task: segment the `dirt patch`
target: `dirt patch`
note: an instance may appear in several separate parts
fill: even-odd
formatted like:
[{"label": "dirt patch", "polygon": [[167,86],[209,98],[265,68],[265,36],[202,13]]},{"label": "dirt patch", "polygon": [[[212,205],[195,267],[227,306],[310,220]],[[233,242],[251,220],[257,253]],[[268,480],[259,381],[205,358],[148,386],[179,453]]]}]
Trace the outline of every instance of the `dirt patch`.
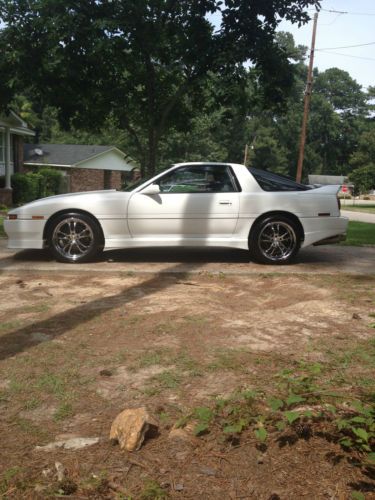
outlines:
[{"label": "dirt patch", "polygon": [[[233,394],[255,394],[262,413],[267,397],[281,394],[287,384],[302,383],[296,375],[303,369],[319,370],[309,389],[329,383],[329,388],[346,392],[365,402],[374,388],[374,348],[375,279],[370,277],[285,275],[232,276],[203,274],[197,276],[171,275],[62,275],[0,275],[0,428],[2,435],[2,452],[0,456],[0,494],[10,498],[49,498],[69,491],[81,498],[248,498],[252,499],[321,498],[349,498],[353,491],[361,492],[368,499],[374,498],[374,469],[360,464],[363,453],[355,449],[343,450],[334,427],[334,419],[317,419],[309,423],[308,432],[293,425],[283,430],[272,429],[262,446],[249,426],[236,433],[224,433],[226,422],[239,407],[221,409],[201,436],[174,440],[169,437],[171,428],[199,408],[214,409],[218,401],[231,401]],[[131,455],[111,446],[107,438],[114,418],[123,408],[146,406],[159,422],[159,434],[148,440],[139,452]],[[99,442],[82,450],[56,449],[36,453],[35,448],[60,440],[61,436],[100,438]],[[63,464],[69,488],[56,481],[55,461]]]}]

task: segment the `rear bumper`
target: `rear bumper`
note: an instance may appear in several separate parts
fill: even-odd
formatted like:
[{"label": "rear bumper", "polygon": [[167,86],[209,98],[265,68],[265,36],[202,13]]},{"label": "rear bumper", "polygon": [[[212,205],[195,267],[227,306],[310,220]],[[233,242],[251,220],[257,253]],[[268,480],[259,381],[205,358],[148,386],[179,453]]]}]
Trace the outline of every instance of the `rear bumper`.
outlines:
[{"label": "rear bumper", "polygon": [[349,220],[347,217],[338,216],[340,217],[322,217],[302,218],[300,219],[303,226],[305,237],[302,247],[317,244],[325,244],[336,243],[338,238],[345,238]]},{"label": "rear bumper", "polygon": [[346,240],[346,234],[341,234],[327,238],[324,239],[314,243],[313,245],[316,246],[332,244],[336,244]]}]

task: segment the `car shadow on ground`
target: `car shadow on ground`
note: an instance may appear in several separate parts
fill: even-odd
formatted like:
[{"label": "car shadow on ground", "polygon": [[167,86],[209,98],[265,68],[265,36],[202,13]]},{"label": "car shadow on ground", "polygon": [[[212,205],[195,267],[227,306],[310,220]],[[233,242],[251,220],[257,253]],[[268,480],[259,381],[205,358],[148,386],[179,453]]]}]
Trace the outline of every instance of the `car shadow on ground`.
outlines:
[{"label": "car shadow on ground", "polygon": [[[167,248],[158,247],[154,248],[139,248],[115,250],[108,250],[102,253],[99,258],[92,262],[92,264],[109,262],[120,263],[137,263],[141,264],[158,263],[208,263],[256,264],[252,260],[248,251],[244,250],[223,248]],[[332,262],[336,264],[341,263],[345,263],[349,258],[346,251],[340,245],[330,245],[332,246],[318,247],[310,247],[305,249],[301,249],[299,253],[292,264],[326,264]],[[47,249],[43,250],[22,250],[13,254],[5,255],[0,261],[8,260],[9,264],[15,261],[18,263],[39,263],[55,262]],[[270,267],[265,265],[261,267]],[[271,266],[278,267],[281,265]]]}]

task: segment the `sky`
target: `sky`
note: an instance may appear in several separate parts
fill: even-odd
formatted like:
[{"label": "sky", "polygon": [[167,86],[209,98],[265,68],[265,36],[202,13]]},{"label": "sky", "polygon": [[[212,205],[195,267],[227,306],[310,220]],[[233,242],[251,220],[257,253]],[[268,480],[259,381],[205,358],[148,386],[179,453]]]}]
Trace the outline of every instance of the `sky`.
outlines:
[{"label": "sky", "polygon": [[[316,51],[314,57],[314,66],[323,71],[332,67],[336,67],[346,71],[365,89],[370,85],[375,86],[375,0],[321,0],[321,6],[323,10],[319,11],[316,40]],[[279,30],[291,32],[294,37],[296,44],[304,45],[310,48],[312,35],[313,22],[312,21],[300,28],[288,22],[282,21],[279,26]],[[347,48],[337,48],[342,47],[373,43],[367,46]],[[327,12],[325,10],[335,10],[348,13],[342,14]],[[311,10],[311,18],[315,12]],[[319,49],[332,49],[325,51]]]}]

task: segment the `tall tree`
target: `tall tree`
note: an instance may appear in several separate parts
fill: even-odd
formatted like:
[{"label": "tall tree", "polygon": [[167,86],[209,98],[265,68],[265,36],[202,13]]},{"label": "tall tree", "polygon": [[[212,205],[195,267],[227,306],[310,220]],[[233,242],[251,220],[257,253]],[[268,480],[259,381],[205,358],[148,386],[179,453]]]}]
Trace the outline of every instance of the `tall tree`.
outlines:
[{"label": "tall tree", "polygon": [[[280,102],[291,83],[291,72],[286,53],[274,40],[275,29],[282,18],[301,24],[309,20],[305,8],[319,5],[319,0],[228,0],[224,3],[218,0],[82,0],[0,0],[0,19],[6,24],[0,33],[0,75],[0,107],[5,108],[14,94],[28,88],[41,109],[47,104],[57,107],[61,122],[68,126],[71,122],[90,128],[100,127],[109,114],[113,114],[122,128],[128,131],[138,152],[138,158],[151,174],[155,171],[160,140],[171,128],[185,129],[191,107],[186,106],[185,95],[194,96],[190,101],[199,103],[200,92],[209,71],[235,75],[242,72],[242,64],[251,59],[265,101],[269,105]],[[216,27],[213,22],[213,13],[220,18],[220,26]]]}]

